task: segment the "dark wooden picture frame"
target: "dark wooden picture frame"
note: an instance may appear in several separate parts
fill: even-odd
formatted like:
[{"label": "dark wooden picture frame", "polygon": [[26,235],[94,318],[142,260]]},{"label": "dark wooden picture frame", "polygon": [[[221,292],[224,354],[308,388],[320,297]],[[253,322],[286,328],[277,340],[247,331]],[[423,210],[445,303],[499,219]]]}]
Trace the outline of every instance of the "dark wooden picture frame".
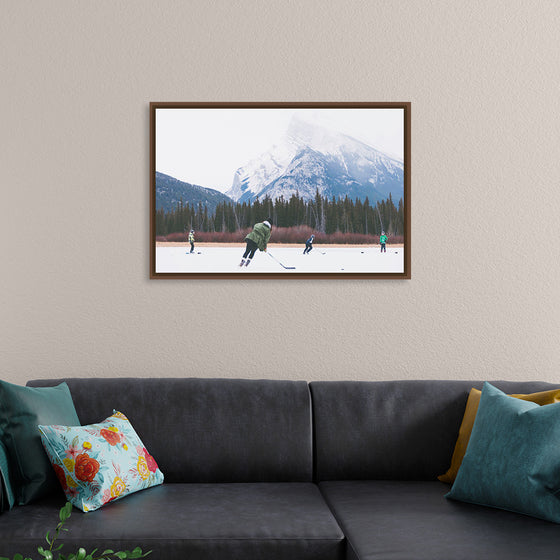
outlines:
[{"label": "dark wooden picture frame", "polygon": [[226,103],[152,102],[150,106],[150,279],[273,278],[314,278],[411,279],[410,188],[411,103],[407,102]]}]

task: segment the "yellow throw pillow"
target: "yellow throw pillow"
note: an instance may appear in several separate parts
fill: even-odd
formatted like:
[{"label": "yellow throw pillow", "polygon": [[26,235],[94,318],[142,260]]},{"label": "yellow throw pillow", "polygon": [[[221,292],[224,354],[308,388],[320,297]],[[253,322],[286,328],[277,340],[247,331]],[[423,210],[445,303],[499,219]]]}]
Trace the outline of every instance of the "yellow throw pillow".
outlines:
[{"label": "yellow throw pillow", "polygon": [[[447,483],[452,483],[454,482],[466,451],[476,416],[482,391],[472,388],[469,395],[466,406],[458,437],[451,460],[451,465],[445,474],[438,476],[438,480]],[[520,399],[533,402],[540,405],[552,404],[560,401],[560,390],[557,389],[529,394],[512,394],[510,396]]]}]

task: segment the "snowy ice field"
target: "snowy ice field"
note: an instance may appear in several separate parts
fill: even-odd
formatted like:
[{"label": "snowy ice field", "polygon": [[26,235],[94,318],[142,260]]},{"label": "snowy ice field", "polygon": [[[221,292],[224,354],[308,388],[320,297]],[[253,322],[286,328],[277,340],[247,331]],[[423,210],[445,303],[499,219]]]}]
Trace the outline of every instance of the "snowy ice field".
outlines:
[{"label": "snowy ice field", "polygon": [[195,246],[195,253],[189,254],[189,246],[156,246],[156,273],[230,273],[249,274],[253,272],[297,274],[306,273],[404,273],[404,251],[402,247],[388,247],[386,253],[381,253],[379,247],[363,246],[333,247],[321,247],[316,244],[310,254],[303,255],[303,247],[275,247],[272,243],[267,250],[276,260],[289,267],[296,267],[292,270],[285,269],[266,253],[257,251],[249,267],[238,267],[246,246]]}]

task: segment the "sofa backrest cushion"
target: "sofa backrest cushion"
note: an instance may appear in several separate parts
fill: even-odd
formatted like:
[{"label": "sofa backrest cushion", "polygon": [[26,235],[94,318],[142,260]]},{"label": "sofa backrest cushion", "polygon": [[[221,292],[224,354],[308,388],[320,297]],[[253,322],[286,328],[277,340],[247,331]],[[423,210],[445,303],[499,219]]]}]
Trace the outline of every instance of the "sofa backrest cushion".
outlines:
[{"label": "sofa backrest cushion", "polygon": [[81,425],[96,423],[111,415],[114,408],[127,416],[145,445],[157,462],[167,482],[251,482],[310,481],[312,477],[312,435],[310,397],[307,383],[303,381],[171,378],[71,378],[52,380],[35,380],[28,382],[29,386],[50,386],[67,381]]},{"label": "sofa backrest cushion", "polygon": [[[314,382],[310,383],[315,431],[315,475],[318,480],[356,480],[379,479],[412,480],[435,480],[438,475],[446,471],[449,465],[471,387],[481,388],[484,382],[426,380],[372,382]],[[542,382],[514,382],[492,381],[493,385],[507,393],[528,393],[553,389],[558,386]]]}]

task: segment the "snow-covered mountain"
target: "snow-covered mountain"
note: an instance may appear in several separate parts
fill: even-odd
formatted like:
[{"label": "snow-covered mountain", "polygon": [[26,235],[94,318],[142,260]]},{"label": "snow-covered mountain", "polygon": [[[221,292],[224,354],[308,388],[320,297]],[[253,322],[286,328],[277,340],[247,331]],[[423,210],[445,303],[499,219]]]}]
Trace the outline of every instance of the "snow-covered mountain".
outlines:
[{"label": "snow-covered mountain", "polygon": [[398,201],[404,191],[404,168],[402,162],[352,137],[306,121],[294,116],[282,140],[268,151],[237,170],[234,175],[232,186],[226,195],[239,202],[252,201],[258,196],[260,200],[267,195],[274,199],[282,196],[287,199],[296,192],[306,200],[313,198],[318,188],[320,195],[329,197],[359,199],[364,200],[367,196],[371,203],[387,198],[391,192],[393,200]]}]

